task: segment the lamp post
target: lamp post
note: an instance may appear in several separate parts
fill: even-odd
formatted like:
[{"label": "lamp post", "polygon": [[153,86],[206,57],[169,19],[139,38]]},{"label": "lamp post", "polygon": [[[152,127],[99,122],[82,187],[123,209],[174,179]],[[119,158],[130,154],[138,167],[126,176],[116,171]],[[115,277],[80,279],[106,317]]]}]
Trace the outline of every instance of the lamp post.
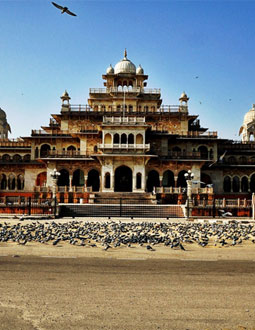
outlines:
[{"label": "lamp post", "polygon": [[189,219],[190,213],[190,204],[192,196],[192,181],[194,177],[194,174],[190,171],[192,170],[188,170],[188,172],[184,174],[185,180],[186,178],[187,186],[187,203],[186,205],[187,209],[186,218]]},{"label": "lamp post", "polygon": [[56,170],[58,169],[54,168],[53,172],[50,173],[50,175],[52,178],[53,186],[52,197],[54,201],[55,206],[56,204],[56,200],[57,184],[58,178],[60,175],[60,173]]}]

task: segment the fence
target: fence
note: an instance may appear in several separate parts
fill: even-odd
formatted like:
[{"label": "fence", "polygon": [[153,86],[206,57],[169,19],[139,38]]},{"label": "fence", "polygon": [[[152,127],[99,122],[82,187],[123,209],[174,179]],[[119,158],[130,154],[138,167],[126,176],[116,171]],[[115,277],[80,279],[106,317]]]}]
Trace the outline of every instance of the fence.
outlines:
[{"label": "fence", "polygon": [[1,199],[0,202],[0,213],[28,215],[53,215],[55,218],[57,214],[57,202],[56,198],[54,199],[34,199],[30,197],[27,198],[23,197],[6,197],[5,200]]}]

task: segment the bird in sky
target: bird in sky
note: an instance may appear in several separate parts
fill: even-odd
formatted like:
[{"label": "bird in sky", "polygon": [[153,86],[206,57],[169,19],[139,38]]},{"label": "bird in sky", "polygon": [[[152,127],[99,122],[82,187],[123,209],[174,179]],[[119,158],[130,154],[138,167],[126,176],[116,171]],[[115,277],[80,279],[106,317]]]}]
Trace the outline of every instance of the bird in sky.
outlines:
[{"label": "bird in sky", "polygon": [[61,14],[66,13],[72,16],[77,16],[77,15],[70,11],[69,11],[68,7],[63,7],[53,2],[51,3],[57,8],[61,10]]},{"label": "bird in sky", "polygon": [[199,77],[200,76],[196,76],[195,79],[198,79]]},{"label": "bird in sky", "polygon": [[211,167],[217,163],[222,163],[225,156],[227,152],[227,150],[225,150],[225,151],[215,162],[211,163],[208,167]]},{"label": "bird in sky", "polygon": [[231,97],[229,100],[230,101],[232,101]]}]

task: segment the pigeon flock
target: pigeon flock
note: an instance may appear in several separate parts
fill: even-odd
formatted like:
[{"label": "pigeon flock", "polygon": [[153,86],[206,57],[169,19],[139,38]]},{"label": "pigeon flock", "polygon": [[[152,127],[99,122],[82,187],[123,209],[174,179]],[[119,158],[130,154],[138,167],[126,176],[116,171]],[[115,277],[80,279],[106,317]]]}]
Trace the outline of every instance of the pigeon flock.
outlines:
[{"label": "pigeon flock", "polygon": [[150,251],[156,251],[158,246],[164,246],[176,249],[185,250],[191,244],[196,244],[202,247],[213,246],[223,247],[239,245],[248,240],[255,244],[255,228],[254,224],[242,224],[234,222],[228,224],[208,223],[157,223],[147,222],[137,223],[131,222],[127,223],[121,222],[104,222],[106,223],[74,221],[63,223],[34,221],[27,224],[20,224],[0,223],[0,247],[2,242],[12,242],[22,245],[35,242],[43,244],[54,245],[68,244],[85,247],[99,247],[106,251],[111,248],[142,246]]}]

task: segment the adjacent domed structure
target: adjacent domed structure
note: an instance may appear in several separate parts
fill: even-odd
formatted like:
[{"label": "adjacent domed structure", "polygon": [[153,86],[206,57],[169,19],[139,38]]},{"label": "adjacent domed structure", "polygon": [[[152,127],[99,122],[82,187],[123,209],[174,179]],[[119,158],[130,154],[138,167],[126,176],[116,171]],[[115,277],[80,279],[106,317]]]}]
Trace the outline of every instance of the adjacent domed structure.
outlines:
[{"label": "adjacent domed structure", "polygon": [[111,65],[107,68],[106,73],[109,74],[114,74],[114,70],[111,64],[109,64]]},{"label": "adjacent domed structure", "polygon": [[142,67],[141,66],[140,64],[139,66],[136,70],[136,74],[139,75],[143,75],[144,73],[144,71]]},{"label": "adjacent domed structure", "polygon": [[242,141],[245,142],[250,141],[250,137],[251,135],[255,136],[255,104],[253,104],[253,107],[246,113],[244,117],[243,124],[240,128],[239,133],[239,135],[242,134]]},{"label": "adjacent domed structure", "polygon": [[136,72],[136,67],[131,61],[127,59],[127,52],[125,49],[124,58],[122,60],[115,65],[114,70],[115,74],[128,73],[135,74]]},{"label": "adjacent domed structure", "polygon": [[8,132],[12,133],[11,132],[11,129],[9,123],[7,121],[6,114],[4,110],[0,108],[0,138],[8,139],[6,138],[8,138]]}]

